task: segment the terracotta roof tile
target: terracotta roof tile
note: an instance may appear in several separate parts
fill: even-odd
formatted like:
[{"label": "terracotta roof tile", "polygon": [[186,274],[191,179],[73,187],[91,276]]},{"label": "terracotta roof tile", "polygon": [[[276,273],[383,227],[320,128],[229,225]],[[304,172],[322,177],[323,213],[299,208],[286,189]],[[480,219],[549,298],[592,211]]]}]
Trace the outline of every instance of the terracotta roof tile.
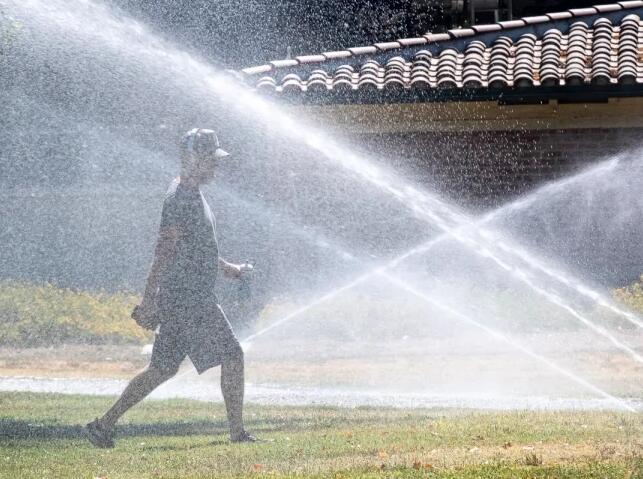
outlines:
[{"label": "terracotta roof tile", "polygon": [[348,51],[353,55],[360,55],[373,54],[377,52],[377,48],[374,46],[360,46],[362,47],[357,47],[349,48]]},{"label": "terracotta roof tile", "polygon": [[439,33],[437,34],[430,34],[424,35],[424,37],[429,43],[434,42],[439,42],[446,41],[451,39],[451,36],[447,33]]},{"label": "terracotta roof tile", "polygon": [[497,24],[483,24],[485,25],[481,25],[473,26],[472,29],[474,30],[478,33],[485,33],[498,31],[502,29],[501,25]]},{"label": "terracotta roof tile", "polygon": [[324,55],[319,54],[317,55],[312,55],[298,56],[295,58],[300,64],[317,63],[323,62],[326,58]]},{"label": "terracotta roof tile", "polygon": [[419,38],[415,38],[401,39],[397,41],[401,44],[401,45],[405,47],[409,47],[419,45],[423,45],[427,43],[427,38],[423,37],[417,37]]},{"label": "terracotta roof tile", "polygon": [[327,59],[330,60],[342,59],[345,58],[352,56],[351,52],[347,50],[341,50],[343,51],[339,51],[325,52],[321,54]]},{"label": "terracotta roof tile", "polygon": [[574,16],[578,16],[593,15],[599,12],[597,10],[596,8],[589,7],[591,8],[586,8],[570,9],[569,12]]},{"label": "terracotta roof tile", "polygon": [[548,22],[550,21],[550,18],[546,15],[542,15],[540,16],[524,17],[522,20],[527,24],[529,25]]},{"label": "terracotta roof tile", "polygon": [[265,90],[270,91],[274,91],[277,85],[276,81],[274,78],[270,77],[263,77],[258,80],[256,87],[259,91]]},{"label": "terracotta roof tile", "polygon": [[598,12],[603,13],[607,13],[621,10],[623,6],[616,4],[607,4],[603,5],[597,5],[593,8],[596,8]]},{"label": "terracotta roof tile", "polygon": [[448,34],[453,38],[460,38],[472,36],[476,34],[476,31],[472,28],[468,28],[464,29],[460,28],[461,29],[453,29],[448,31]]},{"label": "terracotta roof tile", "polygon": [[269,72],[273,69],[272,65],[259,65],[261,66],[250,67],[243,70],[244,73],[248,75],[255,75]]},{"label": "terracotta roof tile", "polygon": [[402,47],[401,43],[397,41],[393,41],[395,42],[383,42],[374,44],[375,47],[380,51],[387,51],[393,49],[397,49]]},{"label": "terracotta roof tile", "polygon": [[295,66],[299,64],[298,60],[292,59],[286,59],[284,60],[278,60],[272,61],[269,63],[273,66],[272,67],[276,69],[281,68],[285,68]]},{"label": "terracotta roof tile", "polygon": [[573,14],[571,12],[567,11],[568,12],[554,12],[546,14],[550,19],[555,21],[558,20],[564,20],[568,19],[573,18]]},{"label": "terracotta roof tile", "polygon": [[517,19],[519,20],[513,20],[498,22],[502,29],[506,29],[517,28],[522,27],[526,25],[525,21],[521,19]]},{"label": "terracotta roof tile", "polygon": [[534,88],[541,86],[632,84],[643,84],[643,0],[572,10],[508,22],[504,22],[412,38],[314,55],[299,56],[294,59],[275,61],[268,64],[243,70],[246,79],[262,92],[296,95],[334,91],[375,91],[422,89]]}]

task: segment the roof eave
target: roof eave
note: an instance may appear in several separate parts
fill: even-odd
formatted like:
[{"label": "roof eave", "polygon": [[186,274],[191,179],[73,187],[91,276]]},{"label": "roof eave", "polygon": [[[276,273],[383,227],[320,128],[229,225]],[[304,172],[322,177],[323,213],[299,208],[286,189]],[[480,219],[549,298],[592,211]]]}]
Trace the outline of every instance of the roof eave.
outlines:
[{"label": "roof eave", "polygon": [[631,84],[633,85],[614,84],[601,86],[588,84],[576,86],[565,85],[550,87],[543,86],[525,87],[483,88],[418,89],[348,90],[334,90],[310,92],[299,92],[292,94],[267,93],[267,95],[289,105],[312,105],[377,104],[403,104],[408,103],[468,101],[493,101],[503,104],[540,104],[554,100],[564,103],[587,103],[606,102],[610,98],[643,97],[643,84]]}]

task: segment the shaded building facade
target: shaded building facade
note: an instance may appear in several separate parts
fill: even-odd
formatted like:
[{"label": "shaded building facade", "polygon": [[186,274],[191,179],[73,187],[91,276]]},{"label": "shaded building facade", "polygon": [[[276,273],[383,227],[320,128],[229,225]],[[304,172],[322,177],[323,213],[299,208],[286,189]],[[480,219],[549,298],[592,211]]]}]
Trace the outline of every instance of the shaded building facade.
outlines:
[{"label": "shaded building facade", "polygon": [[383,157],[402,157],[430,185],[467,206],[483,209],[524,193],[538,185],[640,144],[643,127],[643,22],[643,2],[631,1],[540,15],[342,50],[275,61],[242,70],[243,80],[263,94],[270,95],[323,128],[335,131]]}]

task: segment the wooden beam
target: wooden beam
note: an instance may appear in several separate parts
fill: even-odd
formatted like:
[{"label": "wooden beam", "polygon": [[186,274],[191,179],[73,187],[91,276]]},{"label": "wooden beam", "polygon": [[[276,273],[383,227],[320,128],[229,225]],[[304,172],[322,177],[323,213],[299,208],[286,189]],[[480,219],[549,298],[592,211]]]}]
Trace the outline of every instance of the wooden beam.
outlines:
[{"label": "wooden beam", "polygon": [[388,133],[446,131],[486,131],[615,128],[643,127],[643,97],[615,98],[603,103],[585,103],[559,104],[554,100],[546,104],[532,105],[525,104],[513,105],[501,105],[493,101],[474,102],[412,103],[413,104],[299,106],[293,107],[294,113],[305,116],[316,125],[325,129],[341,131],[348,133]]}]

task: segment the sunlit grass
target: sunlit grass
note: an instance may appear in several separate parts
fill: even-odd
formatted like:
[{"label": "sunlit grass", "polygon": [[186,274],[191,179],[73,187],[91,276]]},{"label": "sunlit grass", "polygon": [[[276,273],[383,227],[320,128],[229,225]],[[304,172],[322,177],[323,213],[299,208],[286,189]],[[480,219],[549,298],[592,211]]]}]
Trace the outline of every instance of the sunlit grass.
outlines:
[{"label": "sunlit grass", "polygon": [[102,412],[113,398],[9,393],[0,395],[0,477],[96,477],[119,478],[159,477],[359,477],[566,478],[610,478],[641,477],[641,417],[635,414],[611,412],[532,412],[488,413],[449,410],[349,409],[334,408],[247,406],[246,411],[247,427],[266,442],[248,445],[233,445],[227,441],[225,414],[222,405],[180,400],[147,401],[130,412],[121,424],[116,448],[112,450],[93,449],[82,436],[80,425]]}]

